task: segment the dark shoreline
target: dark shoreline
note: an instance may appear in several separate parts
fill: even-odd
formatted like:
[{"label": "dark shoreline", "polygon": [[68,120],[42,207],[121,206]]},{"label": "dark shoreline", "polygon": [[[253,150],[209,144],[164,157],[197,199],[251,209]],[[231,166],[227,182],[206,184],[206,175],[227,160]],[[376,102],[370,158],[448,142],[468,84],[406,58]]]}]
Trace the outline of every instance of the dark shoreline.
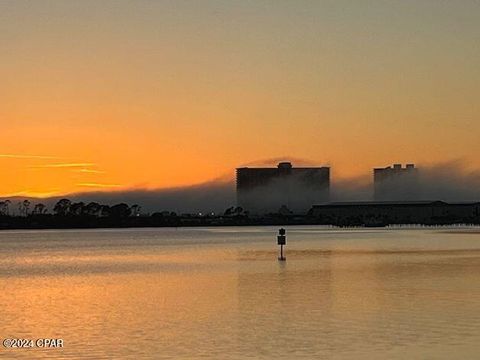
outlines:
[{"label": "dark shoreline", "polygon": [[26,217],[14,216],[0,216],[0,230],[16,230],[29,229],[33,230],[50,229],[84,229],[147,228],[178,227],[209,227],[232,226],[255,226],[322,225],[343,228],[350,227],[381,228],[389,226],[452,226],[456,225],[471,226],[480,226],[480,221],[471,221],[474,219],[436,219],[436,221],[420,222],[377,222],[369,223],[355,219],[335,219],[338,221],[325,221],[328,219],[321,219],[308,216],[286,216],[276,215],[252,218],[244,216],[234,217],[196,216],[192,215],[186,216],[156,217],[150,216],[117,218],[81,216],[59,216],[47,214],[41,215],[30,215]]}]

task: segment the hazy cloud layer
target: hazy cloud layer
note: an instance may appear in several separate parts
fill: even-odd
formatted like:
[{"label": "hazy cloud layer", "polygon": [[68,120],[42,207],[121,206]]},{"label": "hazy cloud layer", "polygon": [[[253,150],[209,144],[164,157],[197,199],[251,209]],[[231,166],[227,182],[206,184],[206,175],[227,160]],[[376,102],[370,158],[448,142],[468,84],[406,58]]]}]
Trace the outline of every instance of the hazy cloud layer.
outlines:
[{"label": "hazy cloud layer", "polygon": [[121,202],[132,204],[139,204],[143,210],[149,212],[167,210],[179,213],[188,212],[208,212],[212,211],[216,212],[223,211],[228,207],[234,205],[236,201],[234,183],[228,182],[214,181],[192,186],[154,190],[137,190],[109,192],[97,192],[77,194],[68,198],[78,201],[93,201],[110,204]]},{"label": "hazy cloud layer", "polygon": [[361,176],[363,177],[358,177],[346,179],[342,179],[335,181],[331,181],[330,194],[330,201],[334,202],[355,201],[369,201],[373,200],[373,186],[371,177],[367,176]]},{"label": "hazy cloud layer", "polygon": [[[73,201],[96,202],[111,204],[122,202],[141,205],[144,211],[149,212],[168,210],[180,213],[187,212],[222,212],[227,208],[236,204],[235,183],[231,176],[229,179],[222,179],[191,186],[152,190],[141,189],[137,190],[86,192],[65,196]],[[458,201],[480,201],[480,170],[469,170],[462,161],[452,161],[445,163],[428,166],[420,166],[418,187],[415,191],[415,200],[440,200],[453,202]],[[373,199],[373,189],[371,176],[367,175],[363,177],[339,180],[332,179],[330,197],[330,201],[368,201]],[[51,209],[59,197],[45,199],[32,199],[32,202],[43,202]]]},{"label": "hazy cloud layer", "polygon": [[423,199],[428,199],[450,201],[480,201],[480,172],[478,169],[474,170],[469,170],[463,161],[458,160],[443,163],[425,167],[420,167],[419,173],[420,189],[420,194]]}]

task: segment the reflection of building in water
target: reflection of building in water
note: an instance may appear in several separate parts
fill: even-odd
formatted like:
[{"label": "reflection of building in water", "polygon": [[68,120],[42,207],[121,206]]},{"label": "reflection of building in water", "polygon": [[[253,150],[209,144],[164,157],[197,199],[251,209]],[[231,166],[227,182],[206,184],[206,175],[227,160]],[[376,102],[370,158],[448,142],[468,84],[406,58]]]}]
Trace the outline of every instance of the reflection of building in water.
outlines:
[{"label": "reflection of building in water", "polygon": [[236,169],[237,205],[253,213],[277,212],[283,205],[295,212],[306,212],[314,204],[328,201],[329,195],[330,171],[329,167],[310,167],[294,168],[290,162],[282,162],[275,168],[251,168],[245,167]]},{"label": "reflection of building in water", "polygon": [[376,168],[373,170],[374,174],[374,199],[378,201],[414,200],[417,200],[419,195],[418,186],[418,168],[415,168],[415,164],[408,164],[403,168],[401,164],[396,164],[383,168]]}]

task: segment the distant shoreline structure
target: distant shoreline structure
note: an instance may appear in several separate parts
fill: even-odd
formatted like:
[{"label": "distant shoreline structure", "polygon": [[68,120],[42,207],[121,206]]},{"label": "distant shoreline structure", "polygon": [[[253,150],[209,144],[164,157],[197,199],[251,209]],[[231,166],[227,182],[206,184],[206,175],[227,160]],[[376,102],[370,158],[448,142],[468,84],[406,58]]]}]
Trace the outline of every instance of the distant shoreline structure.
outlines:
[{"label": "distant shoreline structure", "polygon": [[237,206],[241,207],[250,213],[260,215],[276,211],[282,207],[284,207],[296,213],[305,213],[316,203],[329,201],[330,197],[330,168],[325,166],[319,167],[293,167],[292,162],[281,162],[275,167],[242,167],[236,169],[236,186]]},{"label": "distant shoreline structure", "polygon": [[383,227],[391,225],[419,225],[432,226],[461,224],[466,225],[480,225],[480,202],[469,202],[449,203],[441,201],[410,201],[398,202],[387,201],[383,202],[359,202],[329,203],[314,205],[307,214],[299,215],[286,212],[273,213],[262,215],[251,215],[240,208],[229,208],[222,214],[179,214],[166,211],[145,215],[133,214],[127,210],[127,204],[107,215],[95,215],[84,213],[64,213],[50,214],[42,213],[38,214],[32,213],[22,216],[0,215],[0,230],[27,229],[78,229],[101,228],[181,227],[204,226],[241,226],[284,225],[325,225],[341,227]]}]

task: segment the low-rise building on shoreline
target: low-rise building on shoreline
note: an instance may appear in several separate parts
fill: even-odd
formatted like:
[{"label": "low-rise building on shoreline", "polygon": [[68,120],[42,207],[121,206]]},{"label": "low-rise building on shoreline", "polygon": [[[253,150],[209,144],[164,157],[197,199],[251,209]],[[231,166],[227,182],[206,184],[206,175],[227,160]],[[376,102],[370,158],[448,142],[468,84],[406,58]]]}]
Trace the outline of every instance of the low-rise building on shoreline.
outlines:
[{"label": "low-rise building on shoreline", "polygon": [[480,220],[480,202],[449,203],[441,201],[403,201],[399,202],[389,201],[375,201],[371,202],[354,202],[330,203],[314,205],[307,215],[322,224],[345,225],[363,225],[380,226],[390,224],[436,224],[459,223],[478,223]]}]

